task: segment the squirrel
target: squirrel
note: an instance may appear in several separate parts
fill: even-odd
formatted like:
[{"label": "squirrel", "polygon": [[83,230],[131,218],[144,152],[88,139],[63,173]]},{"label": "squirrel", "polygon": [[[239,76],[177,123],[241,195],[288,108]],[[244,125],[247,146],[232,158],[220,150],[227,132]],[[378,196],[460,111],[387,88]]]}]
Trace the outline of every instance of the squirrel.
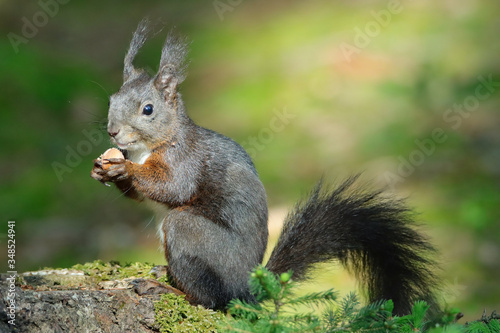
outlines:
[{"label": "squirrel", "polygon": [[[148,37],[150,28],[147,20],[142,20],[135,32],[124,60],[123,85],[110,99],[107,130],[112,142],[125,154],[125,158],[111,158],[105,162],[112,165],[103,169],[102,160],[96,159],[90,176],[103,183],[112,182],[127,197],[152,204],[160,217],[159,234],[168,264],[167,273],[172,285],[185,293],[191,302],[213,309],[225,309],[232,299],[254,302],[248,283],[250,271],[262,263],[268,240],[268,213],[266,192],[250,157],[240,145],[228,137],[197,125],[187,114],[179,88],[186,75],[187,40],[173,32],[169,32],[162,50],[159,69],[155,76],[134,67],[133,60]],[[434,262],[430,255],[435,251],[426,238],[415,229],[411,212],[401,200],[387,199],[380,191],[362,190],[355,184],[358,176],[352,176],[336,187],[320,181],[308,198],[300,202],[287,217],[277,243],[265,267],[276,274],[292,271],[295,282],[307,279],[314,263],[337,260],[354,274],[367,292],[369,301],[393,299],[395,314],[408,314],[415,300],[426,300],[431,307],[436,308]]]}]

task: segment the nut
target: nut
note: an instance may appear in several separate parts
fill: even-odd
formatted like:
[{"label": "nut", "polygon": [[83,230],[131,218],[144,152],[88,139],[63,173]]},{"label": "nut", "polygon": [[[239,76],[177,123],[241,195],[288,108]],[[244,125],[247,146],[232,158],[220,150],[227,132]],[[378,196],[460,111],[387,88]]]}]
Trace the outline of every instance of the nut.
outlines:
[{"label": "nut", "polygon": [[121,151],[115,148],[111,148],[107,150],[99,157],[102,161],[102,167],[105,171],[107,169],[112,165],[106,160],[108,159],[115,158],[119,158],[123,159],[125,158]]}]

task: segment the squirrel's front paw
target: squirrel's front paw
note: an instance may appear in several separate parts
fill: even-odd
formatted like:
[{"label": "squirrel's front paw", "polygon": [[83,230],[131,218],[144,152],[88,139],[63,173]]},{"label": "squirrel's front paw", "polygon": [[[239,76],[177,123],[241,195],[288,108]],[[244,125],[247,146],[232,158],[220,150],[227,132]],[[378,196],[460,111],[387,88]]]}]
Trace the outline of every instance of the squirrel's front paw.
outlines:
[{"label": "squirrel's front paw", "polygon": [[94,161],[94,166],[91,173],[91,177],[103,183],[110,182],[116,182],[128,179],[130,176],[129,170],[132,162],[123,158],[115,158],[103,159],[99,158]]}]

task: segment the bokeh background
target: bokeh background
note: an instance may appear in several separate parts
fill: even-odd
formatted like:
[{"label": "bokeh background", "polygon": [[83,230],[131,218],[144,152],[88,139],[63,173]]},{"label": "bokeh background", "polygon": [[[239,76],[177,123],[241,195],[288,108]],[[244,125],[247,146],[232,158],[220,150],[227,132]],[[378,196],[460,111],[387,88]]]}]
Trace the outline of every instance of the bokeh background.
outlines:
[{"label": "bokeh background", "polygon": [[[375,187],[385,187],[396,196],[407,197],[424,229],[439,249],[444,285],[443,299],[452,307],[459,307],[469,320],[479,316],[484,308],[500,310],[500,38],[500,2],[484,0],[444,1],[260,1],[238,0],[193,1],[136,1],[0,0],[0,146],[1,271],[6,271],[7,220],[16,220],[16,270],[23,271],[49,266],[66,267],[95,259],[165,263],[158,246],[152,214],[143,207],[121,197],[117,189],[105,187],[88,177],[94,159],[110,146],[105,130],[108,97],[121,86],[122,60],[139,19],[147,16],[167,27],[150,41],[135,61],[138,66],[156,70],[165,33],[172,25],[192,40],[189,74],[181,89],[190,114],[196,122],[233,138],[250,151],[268,193],[273,237],[285,212],[323,176],[334,180],[359,172]],[[345,293],[356,286],[339,267],[324,269],[322,276],[303,288],[339,287]]]}]

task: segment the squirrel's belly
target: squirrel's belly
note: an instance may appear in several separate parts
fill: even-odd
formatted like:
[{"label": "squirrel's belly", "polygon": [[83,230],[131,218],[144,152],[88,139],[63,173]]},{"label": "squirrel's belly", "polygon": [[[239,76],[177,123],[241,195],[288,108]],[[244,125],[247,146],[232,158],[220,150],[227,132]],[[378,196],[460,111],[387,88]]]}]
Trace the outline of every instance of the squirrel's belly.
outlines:
[{"label": "squirrel's belly", "polygon": [[170,209],[165,204],[159,203],[150,199],[146,198],[145,198],[143,202],[147,205],[148,208],[154,212],[154,218],[156,222],[157,228],[157,234],[161,242],[161,247],[163,250],[164,240],[164,235],[162,229],[163,220],[164,220],[168,213]]}]

